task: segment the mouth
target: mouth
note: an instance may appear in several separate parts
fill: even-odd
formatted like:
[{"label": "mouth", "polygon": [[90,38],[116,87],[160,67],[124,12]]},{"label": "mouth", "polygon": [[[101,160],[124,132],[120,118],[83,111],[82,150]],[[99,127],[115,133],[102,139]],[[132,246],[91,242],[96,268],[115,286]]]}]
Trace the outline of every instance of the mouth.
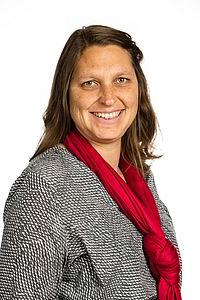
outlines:
[{"label": "mouth", "polygon": [[120,110],[108,113],[109,112],[102,113],[104,112],[91,112],[93,115],[99,118],[107,120],[114,119],[118,117],[124,109],[122,110]]}]

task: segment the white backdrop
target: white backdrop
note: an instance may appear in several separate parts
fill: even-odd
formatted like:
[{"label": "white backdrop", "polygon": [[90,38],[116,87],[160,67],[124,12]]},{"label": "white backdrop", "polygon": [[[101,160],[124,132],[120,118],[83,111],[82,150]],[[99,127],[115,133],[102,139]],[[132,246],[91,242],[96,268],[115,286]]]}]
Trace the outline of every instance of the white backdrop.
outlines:
[{"label": "white backdrop", "polygon": [[167,205],[173,219],[183,260],[183,300],[190,299],[197,299],[199,295],[199,250],[197,246],[199,237],[199,216],[198,203],[200,199],[198,191],[199,177],[199,160],[198,156],[199,146],[199,96],[200,44],[199,40],[200,16],[200,2],[196,0],[159,0],[93,1],[31,0],[27,1],[19,0],[0,0],[0,92],[1,110],[0,127],[1,131],[0,176],[0,237],[3,229],[3,209],[11,185],[27,165],[29,158],[33,155],[42,132],[43,126],[42,115],[47,105],[53,76],[56,64],[62,49],[69,35],[73,31],[85,25],[96,24],[108,25],[129,32],[143,51],[144,57],[143,68],[148,81],[153,105],[158,117],[162,133],[157,140],[158,153],[164,153],[164,157],[153,164],[153,169],[160,198]]}]

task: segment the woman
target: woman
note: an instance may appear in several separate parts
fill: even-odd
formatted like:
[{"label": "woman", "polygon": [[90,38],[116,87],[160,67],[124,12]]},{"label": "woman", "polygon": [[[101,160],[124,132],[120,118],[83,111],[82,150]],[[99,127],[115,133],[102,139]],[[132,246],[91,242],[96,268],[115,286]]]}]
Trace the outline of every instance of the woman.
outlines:
[{"label": "woman", "polygon": [[153,154],[153,141],[156,131],[156,118],[147,91],[147,84],[140,65],[143,56],[141,51],[132,40],[129,34],[109,27],[95,25],[76,30],[69,38],[62,52],[55,72],[50,99],[44,118],[45,131],[39,146],[29,164],[12,186],[5,206],[4,217],[5,224],[0,255],[0,292],[2,299],[168,299],[181,299],[179,279],[180,271],[180,257],[171,218],[165,206],[158,197],[153,176],[146,160],[159,157]]}]

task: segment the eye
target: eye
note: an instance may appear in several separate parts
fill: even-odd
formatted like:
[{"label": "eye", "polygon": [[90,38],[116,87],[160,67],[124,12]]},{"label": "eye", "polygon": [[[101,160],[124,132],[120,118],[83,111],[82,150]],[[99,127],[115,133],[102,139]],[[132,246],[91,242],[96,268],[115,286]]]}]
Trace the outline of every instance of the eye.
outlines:
[{"label": "eye", "polygon": [[93,80],[89,80],[87,81],[82,83],[82,86],[85,87],[89,88],[95,86],[97,83]]},{"label": "eye", "polygon": [[116,79],[116,83],[121,84],[127,83],[128,80],[129,82],[129,79],[124,77],[120,77]]}]

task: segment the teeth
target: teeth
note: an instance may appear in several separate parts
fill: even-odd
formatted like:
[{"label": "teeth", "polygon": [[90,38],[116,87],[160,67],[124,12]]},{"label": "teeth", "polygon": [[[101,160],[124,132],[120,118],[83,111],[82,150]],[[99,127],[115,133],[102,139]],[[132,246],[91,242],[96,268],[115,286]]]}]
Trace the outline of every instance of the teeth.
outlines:
[{"label": "teeth", "polygon": [[117,112],[107,113],[98,113],[94,112],[93,114],[98,117],[101,118],[107,119],[111,119],[117,117],[120,113],[122,111],[115,111]]}]

